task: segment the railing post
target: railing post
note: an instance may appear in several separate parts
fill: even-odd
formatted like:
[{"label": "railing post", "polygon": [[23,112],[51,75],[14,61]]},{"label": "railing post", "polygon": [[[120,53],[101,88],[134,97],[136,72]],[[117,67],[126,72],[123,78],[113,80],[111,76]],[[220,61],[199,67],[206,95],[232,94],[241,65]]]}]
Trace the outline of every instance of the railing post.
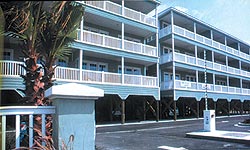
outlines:
[{"label": "railing post", "polygon": [[104,71],[102,71],[102,83],[104,83],[105,82],[104,77]]},{"label": "railing post", "polygon": [[2,145],[1,146],[2,150],[5,150],[7,148],[5,147],[6,141],[6,116],[2,116],[2,126],[1,124],[2,128],[2,142],[1,140],[2,144],[1,142]]}]

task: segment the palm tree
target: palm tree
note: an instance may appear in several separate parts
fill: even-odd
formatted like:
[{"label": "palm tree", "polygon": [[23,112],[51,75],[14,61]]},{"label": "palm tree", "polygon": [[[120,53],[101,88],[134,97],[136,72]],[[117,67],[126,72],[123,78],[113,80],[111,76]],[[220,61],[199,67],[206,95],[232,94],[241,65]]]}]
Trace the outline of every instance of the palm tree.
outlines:
[{"label": "palm tree", "polygon": [[[78,3],[70,1],[55,1],[51,2],[35,1],[12,1],[8,2],[0,2],[0,5],[3,10],[6,23],[5,26],[5,36],[10,36],[20,40],[22,43],[21,47],[25,58],[25,65],[21,66],[26,69],[26,74],[21,76],[23,79],[25,86],[25,90],[24,90],[26,97],[22,100],[31,105],[49,105],[49,100],[44,97],[44,91],[53,85],[52,77],[53,77],[55,68],[54,64],[57,58],[63,58],[70,53],[69,44],[74,40],[74,36],[84,14],[84,7]],[[49,119],[46,124],[47,130],[47,139],[51,139],[51,132],[50,128],[51,122]],[[40,67],[37,63],[38,58],[43,58],[44,61]],[[42,122],[38,122],[33,126],[38,129]],[[38,137],[35,141],[36,146],[39,146]],[[36,116],[35,120],[39,120],[40,116]],[[40,131],[36,130],[38,136]],[[45,143],[49,146],[49,142]]]}]

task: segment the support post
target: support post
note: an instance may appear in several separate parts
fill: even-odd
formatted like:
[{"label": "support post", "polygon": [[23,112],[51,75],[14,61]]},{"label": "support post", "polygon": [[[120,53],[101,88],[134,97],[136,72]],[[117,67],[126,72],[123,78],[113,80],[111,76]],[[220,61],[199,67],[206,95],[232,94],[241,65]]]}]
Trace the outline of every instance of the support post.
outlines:
[{"label": "support post", "polygon": [[156,103],[156,122],[160,121],[159,120],[159,102],[161,102],[157,100]]},{"label": "support post", "polygon": [[200,113],[199,106],[199,101],[197,101],[197,119],[199,119],[199,111]]},{"label": "support post", "polygon": [[174,103],[174,121],[178,120],[177,119],[176,108],[176,102],[175,99],[173,105]]},{"label": "support post", "polygon": [[122,112],[121,117],[121,123],[124,124],[125,122],[125,100],[122,100],[121,105],[122,109],[121,114]]},{"label": "support post", "polygon": [[[45,97],[47,97],[53,101],[53,105],[56,106],[56,112],[53,116],[53,139],[55,146],[56,150],[69,149],[94,150],[95,148],[95,101],[93,101],[97,99],[104,96],[104,90],[95,88],[79,84],[73,83],[67,83],[69,84],[57,85],[53,86],[45,91]],[[64,143],[68,143],[69,147],[65,147]]]},{"label": "support post", "polygon": [[230,116],[230,103],[232,103],[228,101],[228,116]]}]

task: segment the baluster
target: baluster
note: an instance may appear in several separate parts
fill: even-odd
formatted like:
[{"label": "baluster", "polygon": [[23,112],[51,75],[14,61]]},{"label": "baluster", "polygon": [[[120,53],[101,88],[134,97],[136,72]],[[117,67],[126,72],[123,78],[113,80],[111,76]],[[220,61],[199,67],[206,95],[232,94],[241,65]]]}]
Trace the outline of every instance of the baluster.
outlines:
[{"label": "baluster", "polygon": [[[42,135],[43,139],[46,135],[45,132],[46,134],[46,125],[45,114],[42,114]],[[42,145],[45,146],[45,142],[42,142]]]},{"label": "baluster", "polygon": [[20,147],[20,115],[16,115],[16,149]]},{"label": "baluster", "polygon": [[31,148],[33,144],[33,115],[29,115],[29,147]]}]

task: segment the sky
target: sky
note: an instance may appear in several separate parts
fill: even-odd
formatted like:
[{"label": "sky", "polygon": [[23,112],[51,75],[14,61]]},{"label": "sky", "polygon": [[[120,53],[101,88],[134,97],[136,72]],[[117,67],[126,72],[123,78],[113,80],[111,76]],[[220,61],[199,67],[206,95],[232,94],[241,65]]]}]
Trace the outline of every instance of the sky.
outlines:
[{"label": "sky", "polygon": [[168,8],[169,7],[174,7],[179,10],[183,11],[188,14],[213,26],[249,44],[250,46],[250,0],[160,0],[161,4],[158,8],[158,12],[159,12]]}]

